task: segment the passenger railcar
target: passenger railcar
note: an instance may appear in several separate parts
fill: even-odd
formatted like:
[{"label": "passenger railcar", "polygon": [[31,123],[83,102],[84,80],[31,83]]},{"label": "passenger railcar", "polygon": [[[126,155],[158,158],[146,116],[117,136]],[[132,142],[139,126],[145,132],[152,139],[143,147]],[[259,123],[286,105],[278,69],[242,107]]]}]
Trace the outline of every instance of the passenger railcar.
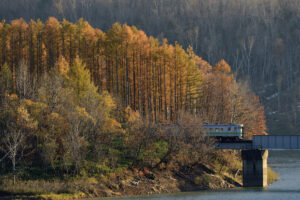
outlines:
[{"label": "passenger railcar", "polygon": [[212,136],[222,141],[243,140],[243,124],[204,124],[203,126],[206,132],[207,137],[208,136]]}]

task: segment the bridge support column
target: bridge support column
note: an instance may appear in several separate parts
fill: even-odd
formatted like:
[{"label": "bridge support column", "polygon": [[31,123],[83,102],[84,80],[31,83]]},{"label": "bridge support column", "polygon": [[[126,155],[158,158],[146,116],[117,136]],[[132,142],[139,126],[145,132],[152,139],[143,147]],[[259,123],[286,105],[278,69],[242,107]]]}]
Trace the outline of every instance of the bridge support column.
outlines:
[{"label": "bridge support column", "polygon": [[243,186],[246,187],[266,187],[267,185],[267,166],[268,150],[242,150],[243,168]]}]

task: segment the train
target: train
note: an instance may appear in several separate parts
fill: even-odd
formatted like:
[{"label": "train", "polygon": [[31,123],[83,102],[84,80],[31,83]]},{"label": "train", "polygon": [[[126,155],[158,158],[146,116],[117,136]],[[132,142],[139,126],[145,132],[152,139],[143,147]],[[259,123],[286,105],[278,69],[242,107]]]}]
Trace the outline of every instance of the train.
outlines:
[{"label": "train", "polygon": [[[235,142],[239,141],[240,142],[244,140],[245,140],[244,134],[243,131],[243,124],[197,124],[198,127],[199,125],[199,133],[206,136],[214,138],[220,142]],[[178,125],[176,124],[164,124],[163,126],[162,124],[162,129],[167,131],[166,132],[167,136],[171,136],[172,134],[172,129],[178,129]]]},{"label": "train", "polygon": [[243,124],[204,124],[203,127],[207,136],[211,136],[216,138],[218,140],[223,142],[232,141],[238,141],[243,140]]}]

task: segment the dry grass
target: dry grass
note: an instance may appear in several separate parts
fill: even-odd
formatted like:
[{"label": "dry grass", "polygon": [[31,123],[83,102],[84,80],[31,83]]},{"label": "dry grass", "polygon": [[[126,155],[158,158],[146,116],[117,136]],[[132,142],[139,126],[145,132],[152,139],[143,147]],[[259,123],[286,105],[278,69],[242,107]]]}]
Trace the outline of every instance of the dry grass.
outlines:
[{"label": "dry grass", "polygon": [[27,181],[19,181],[15,184],[10,180],[4,180],[1,186],[0,185],[0,190],[3,191],[14,194],[35,194],[52,193],[50,192],[59,193],[70,193],[70,194],[74,193],[73,186],[74,185],[68,182],[54,181],[33,180],[32,182],[31,180]]},{"label": "dry grass", "polygon": [[2,179],[2,183],[0,186],[0,191],[12,195],[17,196],[21,195],[29,197],[39,197],[43,199],[76,199],[86,197],[92,197],[97,196],[97,189],[100,185],[97,179],[93,178],[82,178],[78,179],[73,179],[66,181],[56,180],[50,181],[38,180],[34,180],[22,181],[18,180],[16,184],[13,184],[12,180]]},{"label": "dry grass", "polygon": [[267,173],[267,181],[268,185],[278,180],[279,180],[279,175],[269,167],[268,166]]}]

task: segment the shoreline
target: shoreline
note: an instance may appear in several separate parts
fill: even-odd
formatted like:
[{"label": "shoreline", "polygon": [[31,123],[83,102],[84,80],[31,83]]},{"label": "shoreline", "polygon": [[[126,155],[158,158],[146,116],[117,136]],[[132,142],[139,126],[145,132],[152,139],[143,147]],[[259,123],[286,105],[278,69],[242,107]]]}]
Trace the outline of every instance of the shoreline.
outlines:
[{"label": "shoreline", "polygon": [[[98,181],[94,178],[81,179],[80,181],[71,183],[74,185],[79,185],[77,192],[72,194],[51,192],[46,194],[22,193],[9,193],[11,192],[1,190],[0,193],[1,199],[5,200],[18,198],[23,199],[31,199],[35,200],[42,199],[52,199],[56,200],[63,199],[86,199],[84,198],[93,199],[105,199],[133,197],[165,194],[166,195],[184,192],[209,191],[218,191],[242,188],[241,179],[241,174],[220,174],[204,165],[198,165],[188,169],[180,169],[176,171],[172,170],[155,170],[151,172],[147,170],[140,171],[132,170],[127,170],[120,176],[110,177],[112,178],[102,182]],[[278,180],[278,174],[274,172],[271,168],[268,168],[268,185]],[[67,181],[61,181],[62,184],[72,184]],[[29,187],[30,187],[30,182],[23,183]],[[42,181],[39,185],[43,185]],[[54,182],[53,182],[53,184],[59,184]]]}]

